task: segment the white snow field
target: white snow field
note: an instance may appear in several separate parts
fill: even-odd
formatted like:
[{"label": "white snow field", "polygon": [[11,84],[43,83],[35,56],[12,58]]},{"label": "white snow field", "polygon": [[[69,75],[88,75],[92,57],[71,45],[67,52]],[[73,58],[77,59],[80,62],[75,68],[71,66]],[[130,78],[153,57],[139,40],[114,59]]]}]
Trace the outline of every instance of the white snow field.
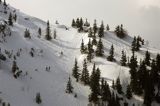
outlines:
[{"label": "white snow field", "polygon": [[[0,44],[1,52],[7,57],[7,61],[0,61],[0,97],[3,101],[8,102],[13,106],[38,106],[35,100],[36,93],[40,92],[42,100],[42,104],[39,106],[87,106],[88,102],[88,96],[90,92],[89,87],[82,84],[76,82],[74,78],[72,78],[72,81],[74,89],[74,93],[77,93],[77,98],[74,97],[74,94],[65,94],[66,84],[69,76],[71,76],[72,68],[74,64],[74,59],[77,58],[78,59],[78,63],[81,69],[83,61],[86,55],[81,55],[80,50],[81,41],[83,38],[86,45],[89,39],[87,33],[78,33],[76,29],[70,27],[63,25],[52,24],[51,28],[52,32],[56,29],[57,33],[57,39],[52,39],[52,41],[48,41],[44,39],[45,32],[46,28],[46,22],[36,18],[29,16],[10,6],[7,10],[7,14],[3,14],[4,7],[0,3],[0,21],[7,20],[10,12],[16,11],[17,16],[17,20],[13,26],[7,26],[11,32],[11,36],[6,35],[5,41],[1,40]],[[130,46],[132,41],[132,37],[128,36],[124,39],[119,39],[113,32],[105,31],[105,36],[102,40],[104,45],[105,51],[105,55],[107,56],[110,48],[113,43],[115,50],[115,57],[118,62],[110,62],[105,58],[97,57],[93,59],[92,63],[88,63],[88,68],[90,72],[92,71],[93,63],[97,63],[95,65],[101,69],[101,74],[108,82],[111,86],[111,81],[119,76],[121,77],[122,84],[125,92],[125,87],[129,80],[129,68],[124,67],[120,66],[119,62],[121,54],[123,48],[129,57],[132,54]],[[22,70],[22,74],[19,78],[15,79],[12,74],[11,69],[12,68],[13,56],[10,58],[5,54],[5,50],[12,52],[13,55],[16,55],[21,48],[20,57],[16,58],[17,66]],[[147,46],[143,46],[140,51],[141,52],[136,53],[138,59],[143,58],[145,51],[148,50],[151,52],[153,59],[156,54],[160,52],[160,51]],[[130,102],[130,106],[131,106],[133,102],[137,102],[136,106],[141,105],[144,100],[140,97],[134,97]],[[31,34],[31,39],[24,38],[24,32],[26,28],[30,30]],[[37,37],[38,35],[38,29],[40,26],[42,29],[42,38]],[[33,47],[36,55],[32,58],[29,53]],[[46,71],[46,67],[50,67],[51,67],[50,71]],[[66,30],[66,26],[70,29]],[[63,52],[63,55],[60,53]],[[1,32],[0,36],[2,36]]]}]

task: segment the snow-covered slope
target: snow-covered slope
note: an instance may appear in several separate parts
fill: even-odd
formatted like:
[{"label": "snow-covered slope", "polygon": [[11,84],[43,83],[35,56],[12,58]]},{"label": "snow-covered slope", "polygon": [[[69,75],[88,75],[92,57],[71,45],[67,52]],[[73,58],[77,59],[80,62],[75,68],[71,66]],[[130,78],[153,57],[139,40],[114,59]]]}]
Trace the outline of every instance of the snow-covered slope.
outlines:
[{"label": "snow-covered slope", "polygon": [[[77,98],[74,98],[74,95],[69,95],[65,93],[66,84],[74,63],[74,59],[77,58],[80,68],[82,65],[83,60],[87,55],[81,55],[80,48],[81,41],[83,38],[86,45],[89,39],[86,33],[78,33],[76,29],[69,27],[69,30],[66,30],[65,25],[52,24],[51,30],[56,29],[57,33],[57,39],[53,39],[52,41],[48,41],[44,39],[45,32],[46,26],[46,22],[43,21],[25,14],[16,9],[9,6],[7,10],[7,14],[3,13],[4,8],[0,3],[0,20],[7,20],[10,12],[16,11],[17,16],[17,20],[13,26],[7,26],[8,30],[12,33],[10,37],[8,33],[5,38],[4,37],[5,41],[1,38],[0,47],[3,54],[7,57],[7,61],[0,61],[0,98],[2,98],[2,101],[9,102],[13,106],[38,106],[35,100],[36,93],[40,92],[42,99],[42,106],[87,106],[88,102],[88,96],[90,92],[89,87],[81,85],[80,83],[76,83],[74,78],[72,78],[74,89],[74,93],[77,93]],[[93,63],[88,63],[88,67],[91,72],[94,61],[101,70],[101,75],[105,78],[110,81],[117,78],[120,74],[123,84],[128,83],[129,77],[129,69],[125,67],[120,66],[119,63],[120,58],[122,49],[126,50],[128,57],[132,53],[130,49],[132,38],[128,36],[126,39],[121,39],[117,38],[113,32],[105,32],[105,36],[103,40],[105,51],[105,55],[108,55],[110,47],[113,44],[115,48],[115,56],[118,61],[113,63],[106,60],[106,58],[94,58]],[[19,78],[15,79],[12,74],[11,70],[14,57],[17,53],[21,53],[19,57],[16,56],[16,60],[18,67],[22,70],[22,74]],[[137,53],[138,59],[143,58],[145,50],[148,50],[154,55],[160,51],[144,46],[141,50],[141,52]],[[31,39],[24,38],[24,32],[26,28],[30,30],[31,34]],[[42,38],[37,37],[38,35],[38,27],[42,28]],[[31,49],[33,47],[35,56],[31,58],[30,53]],[[10,52],[12,55],[10,59],[5,53],[5,50]],[[46,67],[51,67],[50,71],[46,71]],[[132,101],[138,101],[141,103],[140,99],[135,99]],[[0,35],[2,38],[2,32]],[[60,53],[63,52],[63,55]]]}]

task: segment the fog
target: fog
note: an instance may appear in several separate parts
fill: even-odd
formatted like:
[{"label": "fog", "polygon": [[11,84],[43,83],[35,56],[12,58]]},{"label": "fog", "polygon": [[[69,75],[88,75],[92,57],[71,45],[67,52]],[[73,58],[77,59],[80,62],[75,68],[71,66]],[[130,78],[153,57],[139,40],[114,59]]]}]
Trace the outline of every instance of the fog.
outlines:
[{"label": "fog", "polygon": [[28,14],[42,19],[46,21],[46,20],[50,20],[51,22],[55,22],[55,20],[57,20],[61,23],[65,24],[70,25],[73,18],[79,17],[88,18],[89,21],[93,22],[94,19],[97,19],[98,23],[99,23],[103,20],[105,24],[109,24],[111,28],[111,30],[114,30],[115,26],[122,23],[127,30],[129,34],[133,36],[136,35],[140,35],[152,43],[152,46],[160,48],[160,0],[7,0],[8,3],[24,12]]}]

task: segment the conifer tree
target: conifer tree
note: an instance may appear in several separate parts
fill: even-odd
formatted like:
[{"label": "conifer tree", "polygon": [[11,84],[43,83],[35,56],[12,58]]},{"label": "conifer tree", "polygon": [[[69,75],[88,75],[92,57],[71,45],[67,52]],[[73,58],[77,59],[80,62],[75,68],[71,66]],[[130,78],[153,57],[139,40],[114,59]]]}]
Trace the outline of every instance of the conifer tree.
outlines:
[{"label": "conifer tree", "polygon": [[77,83],[79,80],[80,75],[79,70],[77,59],[75,59],[75,63],[73,68],[72,71],[72,75],[75,79],[76,78]]},{"label": "conifer tree", "polygon": [[122,51],[121,64],[122,66],[126,66],[127,59],[126,56],[125,52],[122,50]]},{"label": "conifer tree", "polygon": [[93,37],[92,40],[92,45],[97,45],[97,42],[96,37]]},{"label": "conifer tree", "polygon": [[53,34],[55,40],[57,37],[57,32],[55,28],[54,31],[54,36]]},{"label": "conifer tree", "polygon": [[93,34],[91,26],[89,29],[88,36],[89,37],[93,37]]},{"label": "conifer tree", "polygon": [[43,103],[42,102],[42,100],[39,92],[38,94],[37,92],[36,96],[35,100],[36,98],[36,103],[39,104]]},{"label": "conifer tree", "polygon": [[116,81],[116,89],[119,94],[123,94],[122,87],[120,82],[120,78],[118,77]]},{"label": "conifer tree", "polygon": [[103,44],[101,40],[101,38],[100,38],[98,43],[97,46],[96,52],[96,56],[98,56],[102,57],[104,55]]},{"label": "conifer tree", "polygon": [[149,51],[146,51],[145,58],[145,64],[149,66],[150,66],[150,60],[151,60]]},{"label": "conifer tree", "polygon": [[132,46],[131,44],[132,48],[132,52],[137,50],[136,47],[136,43],[137,41],[135,35],[134,38],[132,42]]},{"label": "conifer tree", "polygon": [[45,36],[46,40],[51,40],[52,39],[51,35],[50,24],[48,20],[47,22],[46,35]]},{"label": "conifer tree", "polygon": [[12,73],[14,74],[15,73],[17,69],[17,65],[16,61],[13,61],[12,68]]},{"label": "conifer tree", "polygon": [[4,0],[3,5],[6,6],[7,6],[6,0]]},{"label": "conifer tree", "polygon": [[90,84],[89,83],[89,72],[88,72],[86,59],[84,59],[83,67],[81,77],[81,81],[86,85]]},{"label": "conifer tree", "polygon": [[38,30],[38,33],[41,37],[42,32],[40,27]]},{"label": "conifer tree", "polygon": [[109,86],[106,81],[105,82],[103,78],[101,81],[101,96],[103,103],[104,101],[103,106],[105,102],[110,100],[111,98],[111,94]]},{"label": "conifer tree", "polygon": [[12,21],[13,17],[12,19],[12,13],[10,13],[9,16],[8,20],[8,24],[11,26],[13,26],[13,19]]},{"label": "conifer tree", "polygon": [[79,28],[80,26],[80,22],[79,18],[77,18],[76,23],[76,27]]},{"label": "conifer tree", "polygon": [[108,58],[107,56],[108,61],[114,61],[114,47],[112,43],[110,51]]},{"label": "conifer tree", "polygon": [[80,17],[79,25],[78,29],[79,27],[78,31],[81,32],[83,31],[83,19],[81,18]]},{"label": "conifer tree", "polygon": [[96,20],[94,20],[93,29],[94,37],[96,34],[98,29],[97,26]]},{"label": "conifer tree", "polygon": [[130,73],[131,77],[130,79],[131,79],[130,85],[133,92],[136,93],[139,88],[137,86],[138,81],[137,83],[138,79],[137,78],[137,70],[138,64],[137,63],[137,59],[134,53],[134,50],[132,56],[130,59],[129,65],[130,69]]},{"label": "conifer tree", "polygon": [[73,93],[73,89],[75,88],[73,88],[70,76],[69,77],[66,88],[66,93],[70,93],[68,94]]},{"label": "conifer tree", "polygon": [[24,33],[24,37],[27,38],[31,39],[31,37],[30,32],[27,28]]},{"label": "conifer tree", "polygon": [[90,25],[88,21],[87,22],[87,18],[84,24],[84,26],[89,27]]},{"label": "conifer tree", "polygon": [[82,40],[81,45],[81,49],[80,50],[82,54],[86,51],[85,50],[83,39]]},{"label": "conifer tree", "polygon": [[92,73],[90,79],[90,84],[91,94],[89,96],[89,101],[94,103],[95,105],[98,101],[99,89],[99,80],[100,80],[98,76],[99,76],[99,72],[96,70],[94,69],[96,68],[95,65],[96,64],[94,64]]},{"label": "conifer tree", "polygon": [[140,37],[138,35],[136,42],[136,51],[140,51],[139,50],[141,46],[140,43]]},{"label": "conifer tree", "polygon": [[130,85],[128,84],[126,93],[126,97],[129,99],[133,98],[132,97],[132,91]]},{"label": "conifer tree", "polygon": [[103,20],[102,22],[98,32],[98,35],[100,38],[104,37],[104,29]]},{"label": "conifer tree", "polygon": [[109,31],[110,29],[110,28],[108,24],[107,23],[106,30]]},{"label": "conifer tree", "polygon": [[70,26],[75,27],[76,27],[76,23],[74,19],[72,21],[72,25]]},{"label": "conifer tree", "polygon": [[113,79],[112,84],[112,88],[115,89],[115,84]]}]

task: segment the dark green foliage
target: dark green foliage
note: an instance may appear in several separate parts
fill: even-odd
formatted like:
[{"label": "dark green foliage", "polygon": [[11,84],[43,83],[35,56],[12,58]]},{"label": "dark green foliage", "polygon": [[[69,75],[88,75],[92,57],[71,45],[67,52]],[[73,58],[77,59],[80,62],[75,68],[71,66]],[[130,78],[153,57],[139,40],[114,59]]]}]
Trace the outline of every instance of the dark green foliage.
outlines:
[{"label": "dark green foliage", "polygon": [[48,20],[47,22],[46,35],[45,36],[46,40],[51,40],[52,39],[51,35],[50,24]]},{"label": "dark green foliage", "polygon": [[13,17],[13,18],[16,23],[17,19],[17,14],[14,14]]},{"label": "dark green foliage", "polygon": [[78,17],[76,20],[76,26],[78,29],[80,25],[80,21]]},{"label": "dark green foliage", "polygon": [[6,0],[4,0],[3,5],[6,6],[7,6]]},{"label": "dark green foliage", "polygon": [[77,59],[75,59],[75,63],[73,68],[72,71],[72,75],[75,79],[76,78],[77,83],[78,81],[80,76],[79,69],[77,61]]},{"label": "dark green foliage", "polygon": [[123,94],[122,87],[120,82],[120,78],[118,77],[116,81],[116,86],[115,84],[116,89],[119,94]]},{"label": "dark green foliage", "polygon": [[42,100],[39,92],[38,94],[37,92],[36,97],[35,99],[37,104],[41,104],[42,102]]},{"label": "dark green foliage", "polygon": [[81,77],[81,81],[86,85],[90,84],[89,83],[89,72],[88,72],[86,59],[84,59],[83,67]]},{"label": "dark green foliage", "polygon": [[8,20],[8,24],[11,26],[13,26],[13,24],[12,13],[10,13],[9,16]]},{"label": "dark green foliage", "polygon": [[109,54],[109,56],[107,58],[108,61],[114,61],[115,60],[114,57],[114,47],[112,43],[111,48]]},{"label": "dark green foliage", "polygon": [[100,38],[104,37],[104,29],[103,20],[102,22],[98,32],[98,35]]},{"label": "dark green foliage", "polygon": [[118,25],[115,30],[116,35],[120,38],[124,38],[126,36],[126,32],[123,28],[123,25],[121,24],[120,26]]},{"label": "dark green foliage", "polygon": [[75,27],[76,27],[76,23],[74,19],[72,21],[72,25],[70,26]]},{"label": "dark green foliage", "polygon": [[73,89],[74,89],[72,85],[71,78],[69,77],[66,88],[66,93],[70,93],[68,94],[73,93]]},{"label": "dark green foliage", "polygon": [[31,39],[31,37],[30,32],[27,28],[24,33],[24,37],[27,38]]},{"label": "dark green foliage", "polygon": [[109,31],[110,29],[110,28],[108,24],[107,23],[106,30]]},{"label": "dark green foliage", "polygon": [[130,85],[127,86],[126,97],[129,99],[133,98],[132,97],[132,91]]},{"label": "dark green foliage", "polygon": [[92,40],[92,45],[97,45],[97,42],[96,37],[93,37]]},{"label": "dark green foliage", "polygon": [[141,46],[140,43],[141,39],[138,35],[136,42],[136,51],[140,51],[139,50]]},{"label": "dark green foliage", "polygon": [[98,43],[97,46],[96,52],[96,56],[98,56],[102,57],[104,55],[103,44],[101,40],[101,38],[100,38]]},{"label": "dark green foliage", "polygon": [[127,59],[126,56],[125,52],[122,50],[122,51],[121,64],[122,66],[126,66]]},{"label": "dark green foliage", "polygon": [[145,64],[149,66],[150,66],[150,62],[151,58],[150,59],[150,54],[147,50],[146,52],[145,57]]},{"label": "dark green foliage", "polygon": [[93,32],[95,36],[96,34],[98,29],[97,26],[96,20],[94,20],[93,28]]}]

